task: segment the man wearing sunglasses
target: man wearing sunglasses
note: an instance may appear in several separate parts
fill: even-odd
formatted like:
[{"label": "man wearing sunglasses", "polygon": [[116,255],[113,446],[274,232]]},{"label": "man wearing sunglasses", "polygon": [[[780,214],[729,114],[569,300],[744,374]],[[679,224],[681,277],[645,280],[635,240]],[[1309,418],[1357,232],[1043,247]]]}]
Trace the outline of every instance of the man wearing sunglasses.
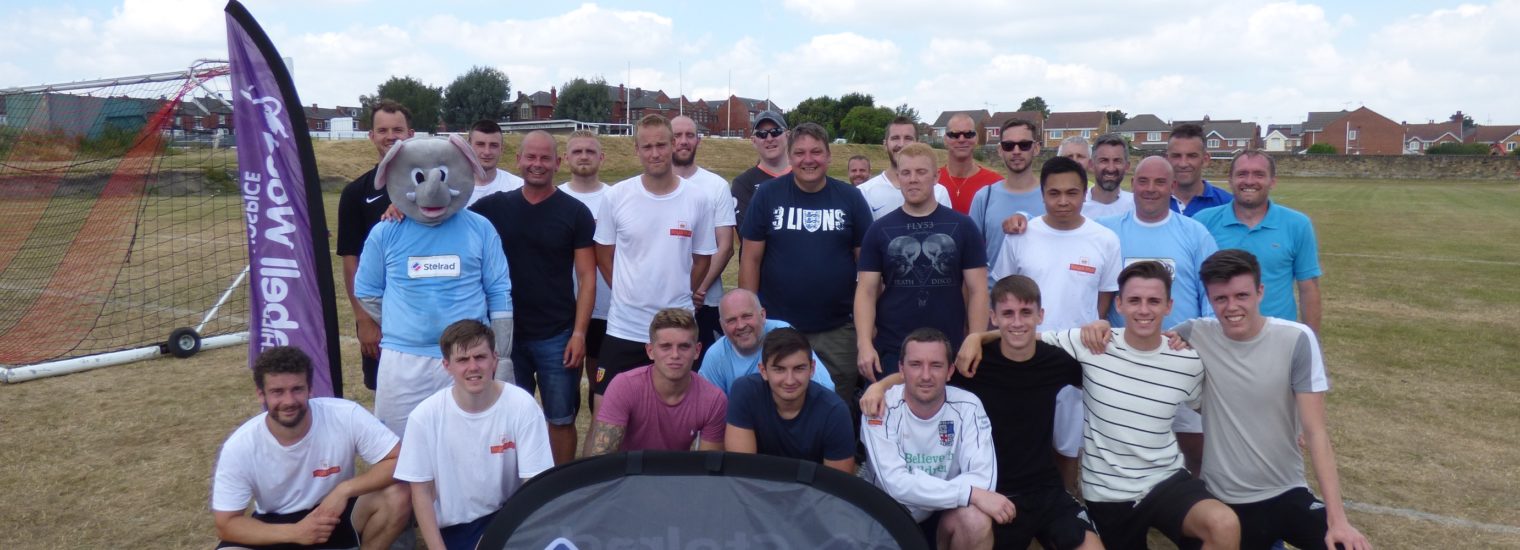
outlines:
[{"label": "man wearing sunglasses", "polygon": [[[1021,234],[1028,220],[1045,214],[1045,205],[1041,194],[1038,173],[1033,167],[1042,150],[1037,136],[1041,133],[1034,123],[1025,119],[1013,118],[1004,122],[1000,129],[999,155],[1008,174],[999,183],[978,190],[972,200],[968,214],[982,232],[987,250],[986,254],[989,265],[994,264],[1002,247],[1004,234]],[[989,280],[989,287],[995,281]]]},{"label": "man wearing sunglasses", "polygon": [[[871,208],[873,218],[878,220],[904,205],[904,196],[898,176],[898,164],[897,155],[905,146],[917,142],[916,125],[910,118],[900,116],[893,119],[887,126],[884,143],[891,166],[878,175],[857,186]],[[952,207],[948,190],[941,184],[934,184],[932,188],[933,199],[946,207]]]},{"label": "man wearing sunglasses", "polygon": [[731,185],[731,192],[736,201],[736,221],[739,227],[743,226],[745,213],[759,183],[785,175],[792,172],[786,148],[786,126],[784,118],[776,112],[767,110],[758,114],[755,118],[751,139],[759,157],[758,163],[735,178]]},{"label": "man wearing sunglasses", "polygon": [[947,123],[945,143],[949,153],[947,164],[939,169],[938,182],[946,187],[950,195],[952,208],[964,214],[969,214],[973,195],[979,190],[1002,179],[996,172],[976,163],[973,157],[973,151],[977,144],[978,133],[975,121],[964,112],[952,116]]}]

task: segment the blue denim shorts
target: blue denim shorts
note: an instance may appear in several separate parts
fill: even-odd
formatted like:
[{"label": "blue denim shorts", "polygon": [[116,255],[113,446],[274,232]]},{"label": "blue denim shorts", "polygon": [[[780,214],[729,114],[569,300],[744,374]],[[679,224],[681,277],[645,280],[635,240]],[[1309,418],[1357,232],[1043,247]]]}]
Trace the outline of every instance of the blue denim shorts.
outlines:
[{"label": "blue denim shorts", "polygon": [[573,425],[580,406],[580,367],[566,369],[563,364],[563,356],[572,332],[567,330],[561,333],[542,340],[514,342],[512,355],[516,384],[531,394],[538,390],[548,424],[555,425]]}]

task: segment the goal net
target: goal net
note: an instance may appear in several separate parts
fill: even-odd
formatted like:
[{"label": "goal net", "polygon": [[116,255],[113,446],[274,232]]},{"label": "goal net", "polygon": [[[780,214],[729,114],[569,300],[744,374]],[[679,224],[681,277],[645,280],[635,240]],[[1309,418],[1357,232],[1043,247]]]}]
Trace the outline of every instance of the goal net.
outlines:
[{"label": "goal net", "polygon": [[18,366],[165,344],[176,329],[189,328],[204,337],[247,331],[248,303],[243,274],[248,259],[235,177],[237,159],[232,147],[233,106],[226,62],[201,62],[179,72],[0,90],[0,288],[0,366]]}]

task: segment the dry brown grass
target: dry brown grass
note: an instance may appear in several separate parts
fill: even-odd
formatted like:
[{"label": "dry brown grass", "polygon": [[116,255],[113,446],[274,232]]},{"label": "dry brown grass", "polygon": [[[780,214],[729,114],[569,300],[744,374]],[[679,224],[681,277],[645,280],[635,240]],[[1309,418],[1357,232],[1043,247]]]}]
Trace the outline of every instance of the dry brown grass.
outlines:
[{"label": "dry brown grass", "polygon": [[[1520,439],[1511,424],[1520,416],[1520,320],[1520,294],[1513,292],[1513,266],[1421,260],[1438,256],[1508,262],[1520,260],[1520,230],[1520,191],[1513,184],[1349,181],[1283,181],[1278,198],[1315,217],[1324,253],[1326,307],[1324,344],[1334,387],[1328,403],[1346,498],[1356,501],[1520,528]],[[246,368],[245,346],[207,352],[187,360],[162,359],[0,388],[0,548],[206,548],[214,542],[207,502],[212,461],[224,436],[258,410]],[[1350,518],[1381,548],[1520,547],[1520,535],[1354,510]],[[753,160],[747,141],[707,140],[702,149],[703,163],[726,175],[736,174]],[[373,162],[367,142],[317,144],[324,171],[344,166],[355,176]],[[371,394],[360,387],[356,343],[350,338],[344,343],[346,394],[368,404]],[[609,138],[610,155],[631,175],[628,145]],[[345,302],[340,300],[340,331],[353,333]],[[1407,260],[1377,260],[1340,254],[1393,255]],[[834,158],[841,168],[849,147],[836,147]],[[356,160],[333,160],[333,149],[349,152]],[[335,213],[336,194],[328,194],[328,213]]]}]

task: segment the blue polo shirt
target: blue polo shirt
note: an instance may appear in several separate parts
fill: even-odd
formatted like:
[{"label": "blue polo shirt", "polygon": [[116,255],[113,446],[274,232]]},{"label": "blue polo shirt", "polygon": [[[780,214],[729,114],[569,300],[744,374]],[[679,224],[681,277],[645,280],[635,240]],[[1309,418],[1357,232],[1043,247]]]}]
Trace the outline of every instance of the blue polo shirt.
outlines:
[{"label": "blue polo shirt", "polygon": [[1190,201],[1185,209],[1180,207],[1179,201],[1173,196],[1170,200],[1170,209],[1175,212],[1180,212],[1187,217],[1194,217],[1203,210],[1231,203],[1234,197],[1228,192],[1216,186],[1211,185],[1207,180],[1202,180],[1203,192],[1196,196]]},{"label": "blue polo shirt", "polygon": [[1297,321],[1298,310],[1295,299],[1295,282],[1320,277],[1322,273],[1318,260],[1317,241],[1309,216],[1269,200],[1266,216],[1254,227],[1248,227],[1237,218],[1232,205],[1225,205],[1209,209],[1197,214],[1194,219],[1204,225],[1214,237],[1219,249],[1243,249],[1255,255],[1262,268],[1262,282],[1266,290],[1260,306],[1263,315]]}]

